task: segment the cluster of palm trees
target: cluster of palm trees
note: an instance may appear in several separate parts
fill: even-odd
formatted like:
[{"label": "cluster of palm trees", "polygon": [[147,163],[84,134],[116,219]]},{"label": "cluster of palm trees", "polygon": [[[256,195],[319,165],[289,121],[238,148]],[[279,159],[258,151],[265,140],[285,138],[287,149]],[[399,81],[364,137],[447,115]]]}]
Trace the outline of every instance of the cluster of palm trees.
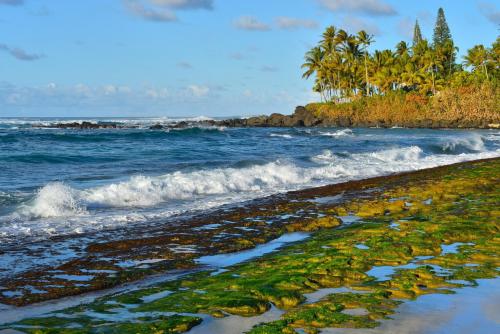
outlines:
[{"label": "cluster of palm trees", "polygon": [[465,85],[473,81],[498,79],[500,72],[499,64],[500,52],[500,36],[490,49],[480,45],[476,46],[469,50],[463,64],[472,71],[465,71],[463,66],[455,62],[457,50],[451,38],[440,44],[430,43],[425,39],[418,40],[415,44],[411,45],[403,41],[399,42],[394,50],[377,50],[372,53],[368,52],[368,47],[374,42],[374,38],[363,30],[354,35],[330,25],[324,32],[318,45],[305,54],[305,63],[301,66],[304,70],[303,77],[308,78],[315,75],[314,91],[318,92],[323,100],[340,102],[349,100],[356,96],[370,96],[376,94],[383,95],[395,90],[407,91],[416,91],[423,94],[435,94],[440,90],[446,87],[456,85]]}]

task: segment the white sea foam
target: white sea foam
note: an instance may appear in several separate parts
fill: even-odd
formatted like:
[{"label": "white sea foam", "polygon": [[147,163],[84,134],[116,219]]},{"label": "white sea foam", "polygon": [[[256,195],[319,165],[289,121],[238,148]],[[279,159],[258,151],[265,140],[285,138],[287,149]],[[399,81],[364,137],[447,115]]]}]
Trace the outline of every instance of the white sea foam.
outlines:
[{"label": "white sea foam", "polygon": [[343,130],[338,130],[334,132],[321,132],[320,135],[325,136],[334,137],[338,137],[353,136],[353,131],[350,129],[341,129]]},{"label": "white sea foam", "polygon": [[280,134],[276,133],[272,133],[271,132],[270,137],[279,137],[287,139],[292,139],[293,137],[291,135],[287,134]]},{"label": "white sea foam", "polygon": [[30,204],[21,206],[20,211],[21,215],[33,218],[63,217],[72,216],[78,214],[86,213],[85,207],[80,204],[80,199],[78,198],[77,191],[68,186],[58,182],[56,183],[50,183],[38,190],[35,198]]},{"label": "white sea foam", "polygon": [[417,161],[422,157],[423,151],[420,147],[416,146],[410,146],[412,147],[391,149],[370,153],[371,156],[382,161],[390,163],[391,162],[399,162],[397,161],[406,162],[413,162]]},{"label": "white sea foam", "polygon": [[456,137],[449,139],[442,144],[442,148],[443,152],[448,152],[467,151],[478,152],[485,151],[485,145],[482,136],[478,134],[472,134],[465,137]]},{"label": "white sea foam", "polygon": [[187,172],[176,172],[158,176],[135,176],[125,181],[87,189],[76,189],[61,183],[50,183],[40,189],[31,201],[24,204],[12,215],[0,217],[0,236],[11,238],[20,235],[37,236],[85,232],[144,222],[192,210],[201,210],[269,195],[274,193],[314,186],[425,168],[465,161],[500,156],[500,149],[475,153],[447,154],[425,154],[419,146],[398,147],[372,152],[337,155],[329,149],[309,159],[316,165],[307,167],[302,167],[288,161],[280,161],[240,168],[220,168]]}]

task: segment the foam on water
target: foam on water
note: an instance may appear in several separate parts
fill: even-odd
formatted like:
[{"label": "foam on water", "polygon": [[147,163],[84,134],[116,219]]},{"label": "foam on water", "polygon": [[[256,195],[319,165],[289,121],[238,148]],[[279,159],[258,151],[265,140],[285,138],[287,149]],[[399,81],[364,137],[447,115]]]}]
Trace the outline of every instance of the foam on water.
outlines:
[{"label": "foam on water", "polygon": [[443,152],[455,152],[459,153],[466,152],[480,152],[485,150],[485,145],[482,136],[478,134],[472,134],[466,137],[456,138],[452,138],[442,143],[441,147]]},{"label": "foam on water", "polygon": [[279,137],[287,139],[291,139],[293,138],[292,136],[288,134],[272,133],[271,132],[270,137]]},{"label": "foam on water", "polygon": [[[359,153],[344,157],[336,155],[328,150],[310,159],[319,166],[311,167],[300,167],[291,162],[281,161],[241,168],[220,168],[188,172],[175,172],[155,177],[147,176],[135,176],[125,181],[87,189],[79,190],[62,183],[50,183],[38,190],[33,200],[21,205],[11,216],[0,218],[4,222],[9,219],[13,223],[0,225],[0,235],[9,236],[16,234],[62,234],[88,231],[93,228],[100,229],[131,222],[148,220],[155,216],[130,212],[110,215],[102,214],[105,209],[128,209],[154,207],[164,203],[163,210],[157,217],[163,217],[180,212],[173,207],[188,210],[197,205],[200,210],[232,202],[264,196],[277,192],[392,173],[426,168],[463,161],[500,156],[500,150],[487,152],[452,155],[424,155],[422,149],[416,146],[401,148],[396,148],[367,153]],[[65,218],[62,224],[60,219],[53,220],[49,218]],[[75,218],[71,222],[66,219],[70,217]],[[39,220],[34,227],[33,220]]]},{"label": "foam on water", "polygon": [[[123,177],[87,184],[80,182],[46,182],[54,177],[44,176],[37,191],[18,190],[6,191],[0,188],[0,238],[16,239],[21,236],[40,238],[53,235],[90,232],[133,224],[140,224],[182,213],[203,210],[292,190],[450,164],[459,162],[500,156],[498,132],[447,131],[421,132],[406,129],[374,130],[356,129],[356,136],[349,128],[330,131],[316,129],[294,130],[293,141],[289,140],[290,135],[275,129],[230,129],[223,137],[217,132],[193,132],[183,137],[173,136],[131,138],[94,132],[79,132],[78,135],[89,139],[85,141],[52,144],[52,134],[37,128],[39,135],[20,133],[16,138],[34,143],[33,152],[50,145],[70,146],[69,154],[82,147],[96,147],[97,156],[124,146],[123,168],[127,168],[136,156],[127,152],[142,143],[145,150],[154,143],[153,149],[173,147],[173,152],[160,150],[134,166],[138,170],[169,158],[177,164],[166,173],[159,168],[149,175],[136,175],[134,171],[125,173]],[[83,150],[81,162],[99,169],[82,170],[89,175],[100,174],[100,164],[106,163],[110,174],[116,170],[116,161],[90,160]],[[69,162],[63,162],[62,166],[69,166],[62,172],[58,166],[52,170],[65,175],[76,168]],[[14,183],[7,177],[0,178],[0,186],[23,182],[19,175]],[[5,162],[4,168],[17,164],[23,168],[32,168],[25,161]],[[214,157],[230,161],[218,167],[209,162]],[[56,164],[49,161],[38,165],[42,173]],[[199,166],[186,162],[190,168],[176,167],[186,161],[202,162]],[[211,152],[205,141],[218,143],[217,149]],[[103,137],[118,141],[113,144],[103,141],[90,141]],[[332,141],[324,136],[329,133],[344,139]],[[12,152],[18,143],[3,143]],[[261,150],[254,144],[267,145],[265,150]],[[229,160],[233,154],[236,160]]]},{"label": "foam on water", "polygon": [[334,132],[322,132],[319,134],[323,136],[336,137],[352,136],[354,135],[352,130],[350,129],[341,129],[343,130],[338,130]]},{"label": "foam on water", "polygon": [[57,182],[55,183],[50,183],[38,190],[35,198],[32,203],[21,207],[19,212],[23,216],[34,218],[65,217],[86,213],[85,207],[81,203],[77,191],[62,183]]}]

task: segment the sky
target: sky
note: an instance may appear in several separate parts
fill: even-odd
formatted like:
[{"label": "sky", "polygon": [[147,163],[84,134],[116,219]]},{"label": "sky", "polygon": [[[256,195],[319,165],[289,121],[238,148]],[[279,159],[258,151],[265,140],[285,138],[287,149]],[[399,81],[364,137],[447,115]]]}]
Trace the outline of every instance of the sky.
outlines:
[{"label": "sky", "polygon": [[311,92],[312,80],[302,80],[300,68],[305,52],[317,43],[326,26],[333,25],[353,33],[363,29],[376,36],[372,49],[392,48],[401,40],[411,41],[414,22],[418,18],[424,37],[431,39],[438,8],[443,7],[454,40],[461,54],[476,44],[491,45],[500,32],[500,2],[496,0],[418,0],[206,0],[0,0],[0,117],[117,117],[164,116],[168,117],[207,116],[249,116],[276,112],[290,114],[296,106],[320,99]]}]

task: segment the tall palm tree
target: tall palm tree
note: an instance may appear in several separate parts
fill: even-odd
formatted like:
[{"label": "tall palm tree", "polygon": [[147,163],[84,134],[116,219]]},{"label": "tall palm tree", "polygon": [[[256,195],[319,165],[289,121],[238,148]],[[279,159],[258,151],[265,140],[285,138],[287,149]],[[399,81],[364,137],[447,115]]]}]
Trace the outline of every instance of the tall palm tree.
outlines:
[{"label": "tall palm tree", "polygon": [[489,80],[488,69],[487,70],[488,64],[488,50],[482,45],[477,45],[470,49],[469,48],[467,55],[464,55],[465,65],[473,68],[473,70],[477,70],[478,68],[482,68],[486,76],[487,80]]},{"label": "tall palm tree", "polygon": [[369,95],[370,87],[368,79],[368,68],[367,63],[368,53],[367,49],[369,45],[373,43],[374,41],[373,35],[370,35],[365,32],[367,31],[362,30],[357,34],[358,43],[362,46],[362,50],[364,54],[365,79],[366,87],[366,93],[367,97]]},{"label": "tall palm tree", "polygon": [[307,79],[311,76],[316,73],[317,77],[317,82],[319,86],[320,93],[323,100],[323,93],[324,87],[322,81],[321,83],[322,77],[322,73],[324,53],[320,47],[315,47],[307,52],[305,57],[305,61],[301,66],[305,71],[302,76],[303,78]]},{"label": "tall palm tree", "polygon": [[349,36],[349,35],[345,30],[341,29],[337,32],[337,34],[335,38],[336,43],[339,45],[344,43],[348,40]]},{"label": "tall palm tree", "polygon": [[404,86],[408,86],[403,78],[403,74],[405,73],[406,66],[410,61],[410,48],[405,41],[400,41],[396,46],[396,50],[395,54],[396,60],[395,64],[396,80],[399,87]]},{"label": "tall palm tree", "polygon": [[438,55],[433,48],[430,48],[424,53],[423,58],[424,70],[431,75],[431,90],[433,95],[435,95],[437,91],[436,86],[437,79],[436,74],[440,72],[443,68],[443,62],[439,59]]},{"label": "tall palm tree", "polygon": [[337,44],[335,40],[337,33],[337,29],[333,26],[328,26],[322,35],[322,39],[320,43],[321,47],[323,48],[325,52],[329,53],[333,53]]}]

